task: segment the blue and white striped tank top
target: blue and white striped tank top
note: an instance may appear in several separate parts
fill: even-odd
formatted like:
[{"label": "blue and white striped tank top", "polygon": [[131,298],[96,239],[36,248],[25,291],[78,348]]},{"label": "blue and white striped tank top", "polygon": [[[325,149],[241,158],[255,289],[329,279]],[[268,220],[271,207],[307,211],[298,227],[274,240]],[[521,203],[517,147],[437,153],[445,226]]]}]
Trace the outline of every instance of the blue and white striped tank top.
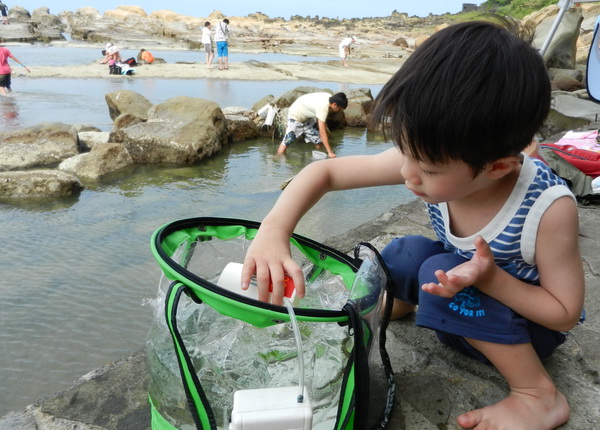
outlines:
[{"label": "blue and white striped tank top", "polygon": [[496,265],[519,279],[532,284],[539,284],[539,275],[535,261],[535,248],[538,226],[542,216],[551,204],[557,199],[564,196],[570,196],[575,199],[564,180],[557,176],[543,162],[524,156],[523,165],[517,182],[508,200],[491,222],[480,231],[470,237],[455,237],[450,231],[447,203],[427,204],[432,225],[437,236],[447,250],[458,254],[468,259],[472,259],[475,249],[473,243],[476,236],[481,235],[489,244],[495,257]]}]

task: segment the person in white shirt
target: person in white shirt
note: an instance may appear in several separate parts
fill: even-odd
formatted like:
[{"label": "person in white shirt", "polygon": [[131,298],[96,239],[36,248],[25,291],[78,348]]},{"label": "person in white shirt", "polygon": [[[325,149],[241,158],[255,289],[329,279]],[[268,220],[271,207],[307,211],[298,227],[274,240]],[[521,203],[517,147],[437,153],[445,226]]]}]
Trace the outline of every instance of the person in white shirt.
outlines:
[{"label": "person in white shirt", "polygon": [[355,36],[351,36],[344,39],[340,42],[339,47],[339,55],[342,61],[342,65],[344,66],[348,66],[348,65],[346,61],[347,57],[349,54],[351,49],[351,45],[357,40]]},{"label": "person in white shirt", "polygon": [[204,47],[204,51],[206,55],[206,62],[207,68],[211,68],[211,64],[214,58],[214,47],[211,32],[211,24],[207,21],[202,29],[202,38],[201,42]]},{"label": "person in white shirt", "polygon": [[303,135],[306,142],[314,143],[316,149],[320,149],[324,145],[330,159],[336,157],[328,141],[326,120],[329,112],[338,112],[345,109],[348,105],[347,96],[342,92],[332,95],[326,92],[317,92],[303,95],[297,98],[289,109],[288,116],[288,124],[282,141],[278,149],[277,154],[282,156],[286,151],[288,146],[298,138]]}]

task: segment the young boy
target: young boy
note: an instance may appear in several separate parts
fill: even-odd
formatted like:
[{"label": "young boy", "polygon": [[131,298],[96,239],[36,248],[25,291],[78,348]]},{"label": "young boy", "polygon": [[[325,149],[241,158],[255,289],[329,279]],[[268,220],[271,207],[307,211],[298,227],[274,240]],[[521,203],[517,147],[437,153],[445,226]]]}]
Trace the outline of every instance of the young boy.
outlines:
[{"label": "young boy", "polygon": [[206,21],[202,30],[202,37],[201,41],[204,47],[204,51],[206,55],[206,68],[212,68],[211,64],[214,58],[214,49],[211,31],[211,23],[208,21]]},{"label": "young boy", "polygon": [[456,420],[461,427],[479,429],[550,430],[569,420],[569,405],[540,362],[564,341],[564,333],[580,320],[584,294],[584,277],[578,245],[578,220],[576,202],[563,181],[542,163],[520,153],[528,146],[549,111],[550,85],[543,59],[526,41],[493,23],[473,22],[454,25],[438,32],[414,52],[381,91],[375,102],[373,121],[386,126],[397,147],[377,155],[339,158],[310,163],[288,186],[265,219],[245,259],[242,287],[247,289],[251,276],[256,273],[261,300],[266,300],[269,281],[274,283],[273,303],[282,303],[284,273],[291,276],[301,298],[305,292],[302,271],[290,257],[289,238],[301,217],[328,191],[382,185],[403,184],[426,203],[439,242],[419,237],[396,238],[382,253],[390,269],[395,289],[394,317],[404,316],[418,305],[417,324],[435,330],[442,342],[466,354],[494,365],[510,386],[510,394],[501,402],[460,415]]}]

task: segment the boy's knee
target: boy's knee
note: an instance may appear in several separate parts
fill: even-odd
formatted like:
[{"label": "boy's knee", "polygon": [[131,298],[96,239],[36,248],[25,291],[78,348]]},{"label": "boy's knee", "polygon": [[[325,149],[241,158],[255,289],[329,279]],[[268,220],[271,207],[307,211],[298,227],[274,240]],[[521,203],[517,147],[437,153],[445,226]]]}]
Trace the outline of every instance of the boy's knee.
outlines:
[{"label": "boy's knee", "polygon": [[382,250],[381,254],[384,260],[391,260],[400,257],[411,260],[423,260],[432,255],[443,251],[443,249],[436,245],[437,242],[423,236],[414,235],[395,238]]}]

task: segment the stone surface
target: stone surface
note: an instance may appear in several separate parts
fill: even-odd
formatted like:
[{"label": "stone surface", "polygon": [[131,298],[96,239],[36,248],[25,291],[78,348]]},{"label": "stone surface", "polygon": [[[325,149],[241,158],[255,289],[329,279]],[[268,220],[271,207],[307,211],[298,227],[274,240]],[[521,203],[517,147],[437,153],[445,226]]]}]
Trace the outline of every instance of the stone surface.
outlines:
[{"label": "stone surface", "polygon": [[[415,326],[412,317],[389,324],[387,348],[395,374],[397,389],[394,408],[388,428],[396,430],[433,430],[458,428],[455,424],[456,416],[466,411],[502,399],[507,393],[506,384],[495,369],[456,353],[440,344],[432,332]],[[119,360],[80,379],[68,390],[40,400],[23,411],[14,412],[0,419],[0,430],[138,430],[150,429],[146,389],[148,371],[144,352],[140,351],[132,356]],[[600,293],[600,258],[597,251],[600,247],[600,231],[597,206],[580,206],[580,240],[586,275],[586,309],[589,317],[585,324],[575,327],[568,339],[545,364],[560,389],[569,399],[572,411],[570,421],[560,430],[590,430],[600,427],[600,405],[597,400],[600,396]],[[380,249],[393,237],[400,235],[421,234],[433,236],[423,204],[417,201],[399,207],[344,234],[325,241],[329,246],[349,251],[360,241],[369,241]]]}]

